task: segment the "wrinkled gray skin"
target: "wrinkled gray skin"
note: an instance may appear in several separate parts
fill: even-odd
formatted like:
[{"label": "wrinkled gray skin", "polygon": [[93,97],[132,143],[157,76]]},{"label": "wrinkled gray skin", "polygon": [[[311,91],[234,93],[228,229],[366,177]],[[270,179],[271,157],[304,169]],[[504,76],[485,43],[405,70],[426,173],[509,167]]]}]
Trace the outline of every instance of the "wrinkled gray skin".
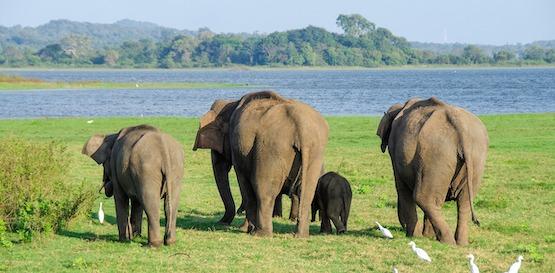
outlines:
[{"label": "wrinkled gray skin", "polygon": [[216,101],[210,111],[202,117],[194,148],[207,148],[215,150],[222,154],[228,150],[238,179],[241,193],[246,210],[246,220],[241,229],[245,231],[251,230],[253,234],[261,236],[271,236],[273,231],[272,222],[272,214],[276,197],[286,189],[290,189],[288,194],[299,196],[299,204],[296,237],[308,237],[309,211],[318,179],[323,166],[324,149],[327,142],[328,130],[327,123],[320,114],[307,105],[297,101],[285,99],[274,92],[264,91],[245,95],[237,102]]},{"label": "wrinkled gray skin", "polygon": [[[184,158],[182,146],[173,138],[153,127],[146,125],[124,128],[119,133],[108,135],[94,135],[84,145],[82,153],[89,156],[104,167],[104,174],[103,179],[106,197],[114,196],[120,241],[130,240],[134,236],[140,236],[143,209],[146,213],[148,220],[148,241],[150,246],[157,247],[163,243],[160,237],[160,199],[163,198],[166,221],[165,233],[163,242],[167,245],[174,243],[176,239],[176,221],[179,196],[183,174]],[[129,217],[129,205],[131,201],[131,217]]]},{"label": "wrinkled gray skin", "polygon": [[[398,199],[398,218],[408,237],[415,235],[417,220],[416,204],[424,211],[424,235],[434,234],[439,241],[450,244],[468,245],[468,220],[472,217],[473,222],[479,226],[472,203],[480,184],[485,165],[488,146],[488,136],[485,126],[477,117],[461,108],[449,105],[433,97],[426,100],[411,99],[403,105],[397,104],[389,108],[382,118],[377,133],[382,141],[381,148],[383,153],[388,147],[394,173]],[[458,215],[456,231],[454,237],[441,212],[444,201],[457,200]]]},{"label": "wrinkled gray skin", "polygon": [[312,217],[311,221],[315,222],[317,210],[320,210],[321,226],[320,233],[332,233],[332,229],[330,219],[333,222],[338,234],[346,232],[352,197],[352,192],[349,182],[342,176],[334,172],[328,172],[319,179],[313,202],[312,203]]}]

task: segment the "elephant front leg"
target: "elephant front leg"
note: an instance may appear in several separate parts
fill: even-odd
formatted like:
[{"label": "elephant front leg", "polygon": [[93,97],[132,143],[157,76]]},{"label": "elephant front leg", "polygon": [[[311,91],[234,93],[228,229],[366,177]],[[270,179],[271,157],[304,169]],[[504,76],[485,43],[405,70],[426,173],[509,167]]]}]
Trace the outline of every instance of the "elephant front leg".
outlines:
[{"label": "elephant front leg", "polygon": [[435,232],[429,218],[426,214],[424,214],[423,221],[423,226],[422,235],[429,238],[434,238],[435,236]]},{"label": "elephant front leg", "polygon": [[118,228],[119,236],[119,241],[126,241],[131,240],[132,233],[130,224],[129,219],[129,198],[123,194],[119,194],[113,199],[115,200],[116,214]]},{"label": "elephant front leg", "polygon": [[273,208],[272,217],[282,217],[282,194],[278,194],[275,200],[274,206]]},{"label": "elephant front leg", "polygon": [[397,183],[398,205],[397,209],[399,221],[402,227],[405,229],[406,235],[411,237],[415,235],[415,233],[417,222],[417,217],[416,204],[412,197],[412,193],[408,187],[401,183]]},{"label": "elephant front leg", "polygon": [[299,210],[299,198],[297,193],[295,193],[291,195],[291,207],[289,219],[290,220],[294,222],[297,221]]},{"label": "elephant front leg", "polygon": [[132,230],[132,235],[133,237],[137,236],[141,236],[142,230],[142,225],[143,207],[140,202],[136,201],[137,200],[132,200],[131,203],[131,219],[130,219]]},{"label": "elephant front leg", "polygon": [[228,174],[231,168],[231,164],[226,160],[224,156],[215,151],[211,151],[213,171],[219,193],[225,209],[223,217],[217,222],[221,224],[227,225],[231,224],[235,216],[235,204],[231,193]]}]

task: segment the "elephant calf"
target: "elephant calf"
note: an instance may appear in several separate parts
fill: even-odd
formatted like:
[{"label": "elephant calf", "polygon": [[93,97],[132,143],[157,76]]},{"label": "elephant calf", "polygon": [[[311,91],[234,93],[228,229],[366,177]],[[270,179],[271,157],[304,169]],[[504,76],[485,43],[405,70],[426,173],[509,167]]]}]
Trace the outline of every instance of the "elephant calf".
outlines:
[{"label": "elephant calf", "polygon": [[330,220],[334,223],[338,234],[346,232],[352,197],[352,192],[349,182],[342,176],[334,172],[328,172],[319,179],[315,195],[312,204],[312,221],[315,221],[316,212],[320,209],[321,225],[320,233],[331,233],[332,231]]},{"label": "elephant calf", "polygon": [[[82,153],[90,157],[104,167],[103,179],[106,196],[114,195],[119,235],[119,240],[130,240],[132,236],[141,234],[142,212],[146,212],[148,220],[148,241],[150,246],[156,247],[161,245],[160,232],[160,199],[164,198],[164,207],[166,219],[164,242],[167,245],[174,243],[176,239],[176,220],[179,196],[184,169],[184,156],[182,146],[170,136],[149,125],[140,125],[135,127],[124,128],[119,133],[107,135],[94,135],[86,143],[83,148]],[[129,220],[129,202],[131,202],[131,216]]]}]

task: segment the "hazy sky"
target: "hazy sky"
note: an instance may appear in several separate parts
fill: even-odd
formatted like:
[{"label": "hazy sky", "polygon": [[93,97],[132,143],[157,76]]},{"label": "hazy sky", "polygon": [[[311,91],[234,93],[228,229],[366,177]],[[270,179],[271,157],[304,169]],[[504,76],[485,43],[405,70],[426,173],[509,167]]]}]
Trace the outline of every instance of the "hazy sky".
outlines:
[{"label": "hazy sky", "polygon": [[53,19],[66,19],[102,23],[110,23],[126,18],[143,21],[147,21],[174,28],[195,30],[205,25],[215,32],[248,32],[259,31],[264,33],[300,28],[310,25],[322,27],[332,31],[339,31],[335,24],[335,20],[338,14],[359,13],[378,26],[386,27],[396,34],[403,36],[412,41],[437,42],[455,42],[501,44],[555,39],[555,0],[384,0],[380,1],[360,0],[214,0],[181,1],[175,0],[46,0],[0,0],[0,25],[9,26],[17,25],[32,26],[43,24]]}]

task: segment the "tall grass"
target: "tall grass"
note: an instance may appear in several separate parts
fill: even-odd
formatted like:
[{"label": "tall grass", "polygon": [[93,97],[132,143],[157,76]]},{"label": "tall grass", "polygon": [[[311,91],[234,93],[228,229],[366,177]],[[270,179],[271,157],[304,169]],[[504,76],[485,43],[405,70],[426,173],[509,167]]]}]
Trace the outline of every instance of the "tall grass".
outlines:
[{"label": "tall grass", "polygon": [[30,240],[34,234],[43,232],[56,231],[63,227],[81,211],[89,211],[96,196],[94,191],[79,187],[71,186],[67,179],[67,172],[71,164],[71,160],[65,146],[55,142],[35,142],[12,137],[2,137],[0,141],[0,225],[4,225],[8,230],[19,233],[22,239]]}]

